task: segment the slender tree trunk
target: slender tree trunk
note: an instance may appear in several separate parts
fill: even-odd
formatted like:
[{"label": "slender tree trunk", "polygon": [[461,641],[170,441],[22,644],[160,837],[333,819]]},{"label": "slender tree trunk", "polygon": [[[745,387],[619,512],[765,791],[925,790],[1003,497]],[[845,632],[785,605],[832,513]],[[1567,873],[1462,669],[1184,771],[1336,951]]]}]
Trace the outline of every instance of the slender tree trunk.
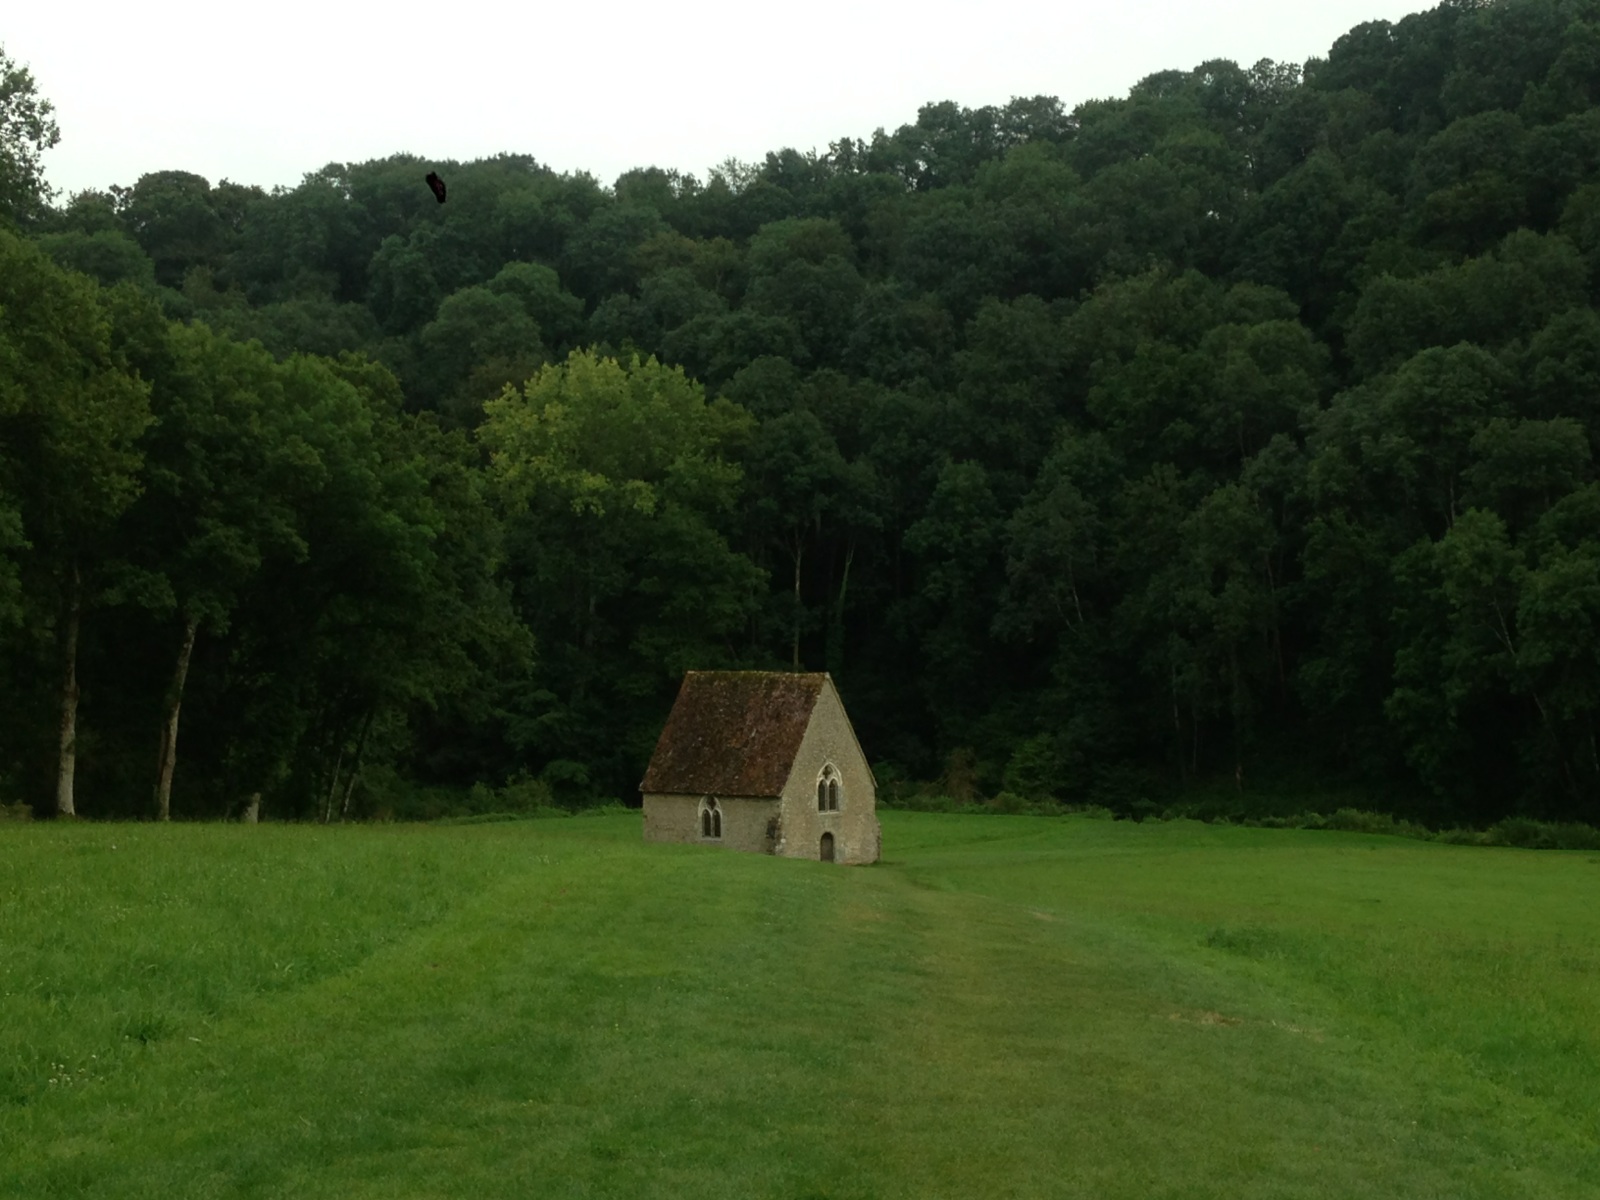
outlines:
[{"label": "slender tree trunk", "polygon": [[336,759],[322,819],[322,824],[330,824],[335,797],[337,794],[344,751],[341,746]]},{"label": "slender tree trunk", "polygon": [[190,616],[185,622],[183,639],[178,654],[173,675],[165,701],[158,756],[155,802],[158,820],[169,821],[171,788],[175,765],[181,703],[188,669],[198,630],[198,620]]},{"label": "slender tree trunk", "polygon": [[259,818],[261,792],[252,793],[245,807],[242,819],[243,823],[252,824],[258,824]]},{"label": "slender tree trunk", "polygon": [[793,575],[792,667],[797,673],[800,669],[800,639],[802,610],[801,603],[801,570],[803,555],[803,541],[798,536],[792,548]]},{"label": "slender tree trunk", "polygon": [[1181,785],[1187,790],[1189,780],[1185,759],[1181,724],[1180,705],[1177,687],[1175,664],[1169,661],[1169,671],[1172,705],[1172,717],[1174,732],[1174,744]]},{"label": "slender tree trunk", "polygon": [[1282,645],[1282,636],[1279,620],[1276,581],[1272,565],[1272,556],[1269,551],[1265,557],[1266,570],[1269,586],[1270,642],[1271,650],[1276,661],[1280,699],[1286,699],[1287,695],[1286,669]]},{"label": "slender tree trunk", "polygon": [[358,779],[358,772],[353,764],[352,769],[348,775],[340,810],[340,820],[342,824],[346,821],[353,795],[353,791]]},{"label": "slender tree trunk", "polygon": [[1198,775],[1198,758],[1199,724],[1197,708],[1191,704],[1190,710],[1191,726],[1191,757],[1190,766],[1191,774]]},{"label": "slender tree trunk", "polygon": [[1565,750],[1559,729],[1551,717],[1537,688],[1530,690],[1531,697],[1563,770],[1574,805],[1581,806],[1583,795],[1582,789],[1573,771],[1571,760]]},{"label": "slender tree trunk", "polygon": [[76,816],[74,791],[75,773],[75,745],[79,690],[76,667],[82,603],[82,589],[80,572],[74,561],[69,577],[62,630],[62,654],[63,658],[58,751],[58,769],[56,803],[58,816],[69,817]]},{"label": "slender tree trunk", "polygon": [[341,824],[347,818],[353,794],[358,778],[365,745],[375,713],[375,706],[365,716],[358,738],[340,812]]},{"label": "slender tree trunk", "polygon": [[829,671],[837,673],[842,671],[843,647],[843,620],[849,576],[856,550],[854,538],[847,545],[842,573],[834,610],[827,665]]},{"label": "slender tree trunk", "polygon": [[1235,759],[1235,777],[1236,791],[1242,791],[1242,730],[1242,691],[1237,649],[1230,650],[1230,668],[1231,690],[1230,702],[1233,732],[1233,755]]},{"label": "slender tree trunk", "polygon": [[584,704],[593,667],[598,600],[594,566],[597,540],[591,528],[591,535],[585,541],[584,569],[580,578],[577,572],[573,573],[577,614],[573,619],[577,629],[577,641],[581,650],[572,686],[571,705],[578,710]]}]

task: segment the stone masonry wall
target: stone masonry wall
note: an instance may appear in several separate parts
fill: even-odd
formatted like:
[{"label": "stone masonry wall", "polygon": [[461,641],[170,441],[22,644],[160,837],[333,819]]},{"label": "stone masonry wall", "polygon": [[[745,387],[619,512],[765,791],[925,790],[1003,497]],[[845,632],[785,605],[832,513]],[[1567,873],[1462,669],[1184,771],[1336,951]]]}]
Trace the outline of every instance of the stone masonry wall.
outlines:
[{"label": "stone masonry wall", "polygon": [[[783,795],[782,838],[775,852],[788,857],[819,859],[822,833],[833,832],[835,839],[835,862],[850,864],[876,863],[881,854],[881,833],[875,811],[875,787],[869,766],[859,748],[838,695],[831,680],[822,688]],[[816,786],[824,766],[831,763],[840,774],[842,796],[839,811],[818,812]]]},{"label": "stone masonry wall", "polygon": [[645,794],[643,798],[644,840],[709,845],[751,852],[773,852],[768,836],[768,823],[777,815],[779,802],[774,799],[761,799],[716,797],[722,813],[722,839],[706,839],[701,836],[699,817],[701,796]]}]

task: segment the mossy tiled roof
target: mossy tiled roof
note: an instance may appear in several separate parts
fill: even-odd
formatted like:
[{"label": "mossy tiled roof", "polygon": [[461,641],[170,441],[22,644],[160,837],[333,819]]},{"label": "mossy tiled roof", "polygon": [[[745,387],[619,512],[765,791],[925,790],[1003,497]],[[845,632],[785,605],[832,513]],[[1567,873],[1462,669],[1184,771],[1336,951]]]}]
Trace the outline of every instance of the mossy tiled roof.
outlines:
[{"label": "mossy tiled roof", "polygon": [[644,793],[766,797],[778,797],[786,783],[826,675],[813,673],[688,671],[639,789]]}]

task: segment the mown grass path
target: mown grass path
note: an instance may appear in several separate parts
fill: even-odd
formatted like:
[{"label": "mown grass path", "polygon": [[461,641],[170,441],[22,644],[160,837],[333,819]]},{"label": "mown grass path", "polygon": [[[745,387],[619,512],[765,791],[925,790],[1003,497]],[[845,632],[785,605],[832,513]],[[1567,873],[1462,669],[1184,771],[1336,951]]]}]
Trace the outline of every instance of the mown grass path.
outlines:
[{"label": "mown grass path", "polygon": [[1600,1180],[1600,856],[1455,847],[1355,835],[1089,820],[885,814],[886,863],[864,870],[640,843],[636,816],[456,828],[0,827],[0,1196],[9,1197],[1273,1197],[1594,1197]]}]

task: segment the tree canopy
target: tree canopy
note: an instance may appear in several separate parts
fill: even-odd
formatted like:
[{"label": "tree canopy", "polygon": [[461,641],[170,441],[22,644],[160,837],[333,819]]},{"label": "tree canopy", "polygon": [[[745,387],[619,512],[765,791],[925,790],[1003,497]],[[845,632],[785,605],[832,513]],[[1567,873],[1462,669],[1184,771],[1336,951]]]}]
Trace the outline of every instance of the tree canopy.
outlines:
[{"label": "tree canopy", "polygon": [[[175,813],[219,812],[259,792],[286,813],[437,811],[436,789],[499,788],[485,803],[630,799],[681,670],[699,665],[831,670],[884,782],[1143,810],[1223,788],[1247,805],[1311,785],[1363,792],[1369,805],[1441,822],[1600,816],[1600,0],[1454,0],[1400,21],[1363,23],[1307,64],[1203,62],[1071,109],[1044,95],[983,108],[932,102],[901,127],[691,175],[645,167],[606,185],[514,153],[470,162],[333,162],[272,193],[169,169],[51,206],[36,164],[56,131],[26,72],[0,60],[0,207],[30,238],[4,237],[0,313],[0,630],[11,687],[0,779],[33,798],[59,773],[64,649],[76,621],[84,811],[149,812],[151,770],[182,693],[201,697],[170,796]],[[451,182],[445,206],[422,183],[431,168]]]}]

